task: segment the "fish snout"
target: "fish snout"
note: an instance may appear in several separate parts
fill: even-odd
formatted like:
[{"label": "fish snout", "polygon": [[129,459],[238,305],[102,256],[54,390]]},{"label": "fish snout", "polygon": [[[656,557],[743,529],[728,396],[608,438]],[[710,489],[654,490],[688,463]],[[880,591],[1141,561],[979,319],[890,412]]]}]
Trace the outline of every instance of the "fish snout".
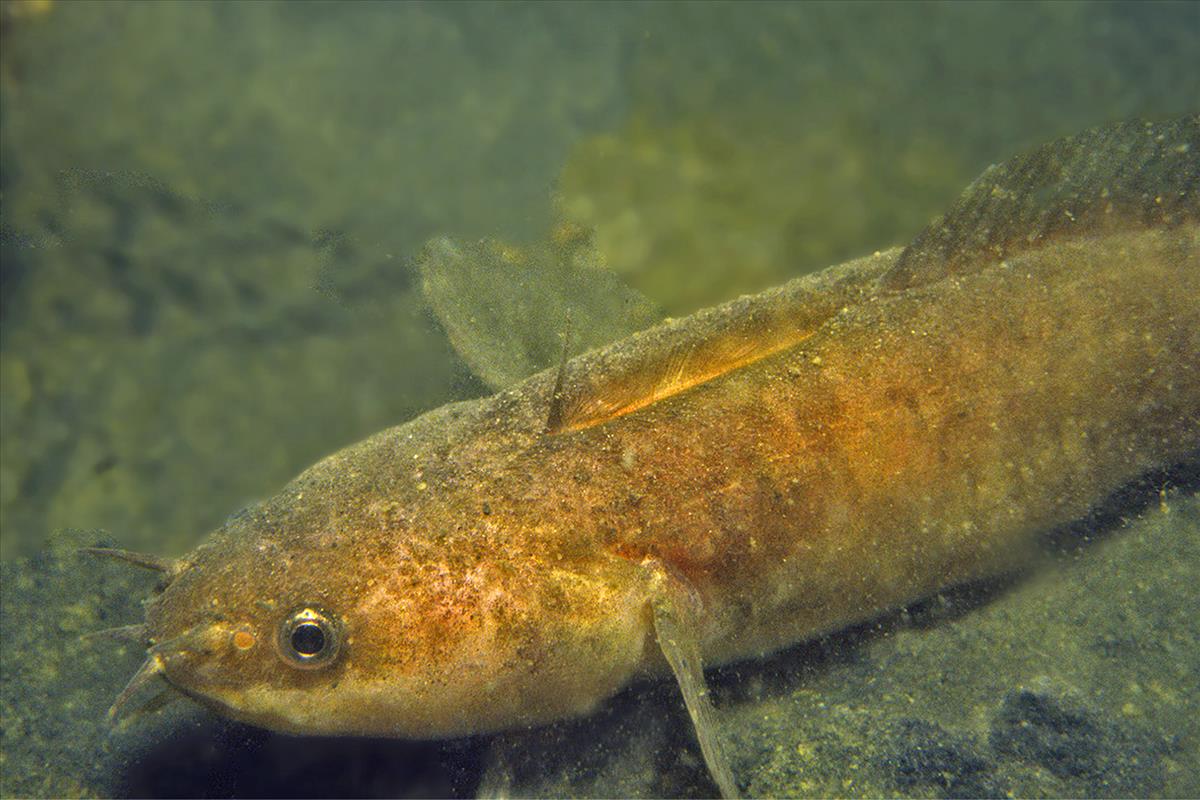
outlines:
[{"label": "fish snout", "polygon": [[202,697],[210,687],[220,685],[244,657],[270,643],[249,622],[234,620],[195,601],[196,577],[193,562],[183,559],[167,559],[152,555],[105,547],[87,547],[80,551],[89,555],[112,559],[161,573],[160,581],[146,605],[146,621],[86,634],[86,638],[107,637],[138,642],[147,648],[146,658],[117,697],[107,714],[115,719],[138,692],[159,678],[184,694]]}]

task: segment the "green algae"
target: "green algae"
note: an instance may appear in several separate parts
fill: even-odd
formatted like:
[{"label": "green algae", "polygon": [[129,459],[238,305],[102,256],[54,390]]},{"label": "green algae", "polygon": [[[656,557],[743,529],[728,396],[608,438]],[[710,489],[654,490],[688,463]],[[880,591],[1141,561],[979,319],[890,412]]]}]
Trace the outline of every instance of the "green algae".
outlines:
[{"label": "green algae", "polygon": [[[566,165],[559,187],[559,210],[566,217],[595,230],[596,246],[633,284],[651,296],[664,298],[672,313],[685,313],[745,292],[762,290],[800,274],[861,255],[865,241],[881,248],[902,243],[970,179],[966,159],[942,143],[925,138],[880,141],[866,133],[860,121],[845,117],[813,125],[802,109],[763,103],[718,114],[710,110],[660,128],[637,116],[619,131],[584,140]],[[890,194],[903,185],[910,190],[910,202],[893,205]]]}]

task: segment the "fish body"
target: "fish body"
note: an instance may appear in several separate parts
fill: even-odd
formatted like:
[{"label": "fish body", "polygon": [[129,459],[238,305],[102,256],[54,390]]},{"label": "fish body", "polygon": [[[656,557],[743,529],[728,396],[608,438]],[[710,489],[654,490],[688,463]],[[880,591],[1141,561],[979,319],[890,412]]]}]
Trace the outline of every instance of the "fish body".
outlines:
[{"label": "fish body", "polygon": [[[954,231],[972,212],[981,226],[1004,181],[1055,165],[1019,163],[975,186],[923,244],[881,253],[620,340],[522,380],[490,397],[449,405],[340,451],[311,467],[271,499],[239,515],[176,565],[145,619],[151,655],[145,670],[232,717],[288,732],[437,737],[487,732],[585,714],[635,677],[673,673],[681,684],[711,768],[724,792],[735,792],[709,727],[701,666],[754,657],[879,614],[949,586],[1013,570],[1025,561],[1038,534],[1077,517],[1138,476],[1200,454],[1200,216],[1195,209],[1200,120],[1194,117],[1167,125],[1106,132],[1127,153],[1148,141],[1161,190],[1138,196],[1119,178],[1089,198],[1038,200],[1044,214],[1022,221],[1027,238],[993,225],[995,235],[966,238]],[[1107,214],[1094,210],[1106,188],[1119,195]],[[1056,216],[1064,204],[1084,221],[1074,229]]]}]

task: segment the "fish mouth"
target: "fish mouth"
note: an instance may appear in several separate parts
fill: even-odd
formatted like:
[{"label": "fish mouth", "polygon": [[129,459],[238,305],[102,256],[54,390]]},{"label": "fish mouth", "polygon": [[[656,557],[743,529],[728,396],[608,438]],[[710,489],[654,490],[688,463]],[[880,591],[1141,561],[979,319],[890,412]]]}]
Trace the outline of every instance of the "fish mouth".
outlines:
[{"label": "fish mouth", "polygon": [[[110,720],[116,720],[129,701],[140,689],[161,676],[165,680],[168,665],[174,661],[192,654],[198,645],[208,640],[213,628],[211,624],[202,624],[175,638],[148,646],[147,657],[117,697],[107,713]],[[168,680],[167,685],[173,686]]]},{"label": "fish mouth", "polygon": [[[164,679],[168,663],[189,653],[211,629],[209,625],[197,626],[174,638],[156,643],[146,623],[115,627],[84,634],[83,639],[106,638],[137,642],[147,648],[147,657],[117,697],[107,713],[109,720],[116,720],[129,701],[137,692],[160,676]],[[161,573],[161,578],[154,591],[155,596],[161,595],[163,591],[192,565],[188,560],[172,559],[128,550],[105,547],[81,547],[79,552],[96,557],[107,558]]]}]

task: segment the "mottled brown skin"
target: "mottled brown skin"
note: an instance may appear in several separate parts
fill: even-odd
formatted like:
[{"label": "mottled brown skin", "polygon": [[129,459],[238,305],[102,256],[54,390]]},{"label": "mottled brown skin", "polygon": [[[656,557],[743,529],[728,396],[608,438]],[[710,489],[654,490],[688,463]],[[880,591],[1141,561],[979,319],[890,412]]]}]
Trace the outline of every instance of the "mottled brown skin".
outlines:
[{"label": "mottled brown skin", "polygon": [[[635,676],[666,671],[652,628],[647,556],[695,595],[702,652],[708,665],[755,656],[880,613],[953,584],[1010,569],[1038,533],[1075,518],[1141,473],[1200,453],[1200,231],[1191,223],[1163,230],[1062,238],[980,270],[897,291],[877,284],[897,250],[836,269],[854,277],[846,304],[801,344],[604,423],[551,435],[545,431],[556,374],[542,373],[493,397],[447,406],[339,452],[310,468],[275,497],[231,521],[185,560],[187,565],[148,610],[148,634],[158,643],[189,634],[165,659],[165,676],[174,686],[239,718],[286,731],[438,737],[528,725],[586,712]],[[341,655],[326,669],[299,670],[277,651],[276,632],[286,613],[316,603],[341,620],[346,634]],[[614,353],[657,346],[649,333],[571,361],[566,372],[577,385]]]}]

